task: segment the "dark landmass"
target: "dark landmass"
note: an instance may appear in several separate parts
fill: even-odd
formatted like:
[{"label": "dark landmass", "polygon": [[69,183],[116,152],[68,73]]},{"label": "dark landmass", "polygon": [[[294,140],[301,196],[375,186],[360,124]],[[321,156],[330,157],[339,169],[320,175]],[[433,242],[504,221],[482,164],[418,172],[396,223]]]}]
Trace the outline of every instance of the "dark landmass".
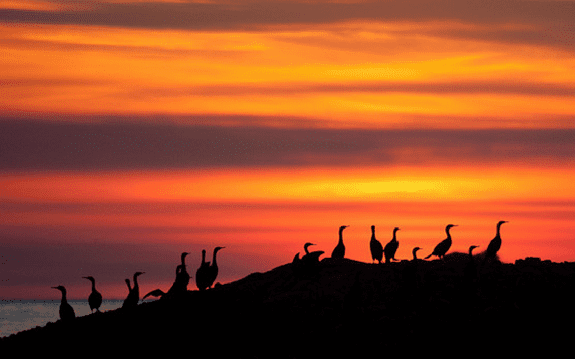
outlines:
[{"label": "dark landmass", "polygon": [[166,355],[202,356],[248,358],[288,358],[322,356],[384,356],[389,353],[434,353],[450,355],[528,353],[535,348],[550,350],[570,350],[575,316],[575,262],[556,263],[530,258],[519,260],[514,264],[491,263],[480,269],[478,278],[467,268],[468,260],[463,255],[458,260],[409,262],[405,261],[386,264],[369,264],[346,259],[340,260],[325,259],[315,267],[296,270],[291,262],[265,273],[253,273],[240,280],[204,291],[189,291],[184,297],[143,303],[131,312],[120,309],[77,318],[68,324],[60,321],[0,339],[3,354],[13,351],[28,353],[35,351],[77,354],[96,354],[130,353],[136,356],[160,352]]}]

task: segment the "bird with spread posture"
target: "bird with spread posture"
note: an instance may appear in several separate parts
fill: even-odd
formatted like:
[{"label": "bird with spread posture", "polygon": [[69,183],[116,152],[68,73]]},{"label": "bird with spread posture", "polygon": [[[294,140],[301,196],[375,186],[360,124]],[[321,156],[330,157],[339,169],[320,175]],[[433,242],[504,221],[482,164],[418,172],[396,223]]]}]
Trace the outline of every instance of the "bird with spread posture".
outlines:
[{"label": "bird with spread posture", "polygon": [[102,303],[102,295],[96,289],[95,284],[95,280],[92,276],[89,276],[85,277],[81,277],[90,280],[92,284],[92,291],[88,298],[88,302],[92,313],[95,308],[97,312],[100,312],[99,308]]},{"label": "bird with spread posture", "polygon": [[74,310],[71,305],[67,302],[66,294],[67,294],[65,287],[60,285],[60,286],[55,287],[51,287],[53,288],[61,291],[62,295],[61,303],[59,309],[60,320],[67,322],[75,318],[75,314]]},{"label": "bird with spread posture", "polygon": [[128,309],[136,307],[139,301],[139,286],[137,281],[137,277],[140,275],[146,273],[144,272],[136,272],[133,277],[133,288],[130,287],[130,284],[129,279],[125,279],[128,286],[129,291],[128,295],[123,303],[122,308],[128,308]]},{"label": "bird with spread posture", "polygon": [[395,258],[395,254],[398,248],[399,244],[399,243],[396,238],[396,232],[401,229],[397,227],[395,227],[393,231],[393,236],[390,242],[387,243],[383,250],[384,251],[385,261],[387,264],[391,260],[396,260]]},{"label": "bird with spread posture", "polygon": [[497,223],[496,230],[496,235],[490,242],[484,254],[483,264],[485,261],[495,259],[496,255],[500,248],[502,243],[500,235],[500,228],[502,224],[507,223],[508,223],[508,221],[504,221],[502,220]]},{"label": "bird with spread posture", "polygon": [[436,255],[438,258],[442,259],[443,257],[450,248],[452,244],[452,241],[450,233],[450,229],[453,227],[458,226],[453,224],[448,224],[445,229],[447,236],[447,238],[442,241],[438,244],[436,246],[431,254],[424,258],[426,259],[430,258],[432,255]]},{"label": "bird with spread posture", "polygon": [[375,227],[373,224],[371,227],[372,236],[371,234],[370,247],[370,249],[372,258],[372,262],[373,261],[377,260],[380,264],[381,263],[383,256],[383,248],[381,244],[375,237]]},{"label": "bird with spread posture", "polygon": [[176,290],[173,288],[180,287],[182,286],[178,284],[178,278],[181,274],[181,272],[183,269],[183,264],[182,266],[181,264],[177,266],[176,271],[176,279],[174,283],[168,292],[164,292],[160,289],[156,289],[151,291],[145,295],[143,296],[142,300],[144,300],[148,297],[151,296],[155,297],[166,298],[168,297],[173,298],[179,296],[184,293],[181,288]]},{"label": "bird with spread posture", "polygon": [[219,247],[219,246],[214,248],[212,262],[211,264],[206,271],[207,272],[206,277],[206,282],[207,288],[211,288],[217,278],[219,269],[218,268],[216,258],[218,251],[225,248],[226,247]]},{"label": "bird with spread posture", "polygon": [[331,257],[331,258],[338,259],[343,259],[345,256],[345,247],[343,241],[343,230],[348,227],[350,227],[347,225],[343,225],[339,227],[339,239],[338,243],[332,252]]}]

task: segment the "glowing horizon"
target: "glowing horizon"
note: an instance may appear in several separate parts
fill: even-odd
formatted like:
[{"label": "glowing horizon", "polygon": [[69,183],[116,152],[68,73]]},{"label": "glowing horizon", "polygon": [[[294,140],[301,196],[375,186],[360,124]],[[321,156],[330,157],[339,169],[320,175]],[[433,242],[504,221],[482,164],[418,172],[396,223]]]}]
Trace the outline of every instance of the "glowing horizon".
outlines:
[{"label": "glowing horizon", "polygon": [[[70,298],[83,298],[73,291],[88,286],[81,277],[90,274],[122,298],[123,279],[136,269],[148,272],[141,283],[169,284],[180,251],[193,251],[189,264],[196,266],[199,252],[223,243],[221,280],[226,282],[288,262],[309,238],[329,255],[340,225],[351,224],[346,231],[349,258],[368,262],[369,225],[377,225],[379,240],[386,241],[393,226],[402,227],[399,253],[407,260],[414,245],[428,248],[443,237],[445,224],[459,221],[452,250],[463,251],[471,244],[486,246],[499,219],[507,220],[500,257],[507,263],[530,255],[556,261],[575,260],[574,206],[575,112],[574,1],[498,1],[457,3],[450,0],[358,1],[188,1],[93,0],[84,2],[9,0],[0,2],[0,202],[3,263],[8,269],[0,284],[6,297],[59,297],[50,286],[68,283]],[[42,276],[36,279],[32,271],[42,269]]]}]

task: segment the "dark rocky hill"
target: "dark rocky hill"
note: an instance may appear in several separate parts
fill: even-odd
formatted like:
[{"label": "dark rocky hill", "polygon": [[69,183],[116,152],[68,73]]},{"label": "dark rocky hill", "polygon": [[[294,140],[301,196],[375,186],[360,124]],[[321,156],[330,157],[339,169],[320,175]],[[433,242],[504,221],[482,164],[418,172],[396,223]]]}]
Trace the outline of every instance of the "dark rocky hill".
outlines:
[{"label": "dark rocky hill", "polygon": [[575,313],[575,263],[554,263],[531,258],[511,264],[492,263],[478,270],[478,275],[467,267],[468,260],[458,260],[409,262],[405,261],[387,264],[369,264],[346,259],[338,261],[327,259],[307,269],[287,264],[265,273],[253,273],[240,280],[202,292],[189,290],[185,297],[170,300],[166,299],[141,304],[132,312],[117,310],[80,317],[69,323],[56,322],[3,338],[0,342],[3,353],[59,350],[64,353],[109,354],[114,352],[141,355],[160,352],[164,355],[181,355],[182,350],[190,357],[208,355],[216,357],[233,356],[239,358],[287,358],[319,356],[384,356],[388,353],[475,353],[528,352],[533,348],[556,350],[570,349]]}]

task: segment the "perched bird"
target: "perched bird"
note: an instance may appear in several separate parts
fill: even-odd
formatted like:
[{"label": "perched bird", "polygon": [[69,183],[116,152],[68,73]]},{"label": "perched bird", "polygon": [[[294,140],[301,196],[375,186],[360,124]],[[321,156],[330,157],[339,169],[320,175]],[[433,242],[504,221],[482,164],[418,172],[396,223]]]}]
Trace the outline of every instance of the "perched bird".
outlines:
[{"label": "perched bird", "polygon": [[208,281],[210,262],[206,262],[205,260],[206,254],[206,249],[202,250],[202,261],[200,266],[197,270],[196,273],[196,277],[195,279],[197,288],[200,290],[204,290],[209,287],[208,282]]},{"label": "perched bird", "polygon": [[395,258],[395,254],[399,245],[399,243],[396,238],[396,232],[401,229],[397,227],[395,227],[393,231],[393,236],[390,242],[387,243],[383,250],[384,251],[385,261],[387,264],[391,260],[396,260]]},{"label": "perched bird", "polygon": [[126,308],[130,309],[136,307],[139,301],[139,286],[137,281],[137,277],[140,275],[146,273],[144,272],[136,272],[133,277],[133,288],[130,287],[130,284],[129,279],[125,279],[128,286],[129,291],[128,295],[123,303],[122,308]]},{"label": "perched bird", "polygon": [[142,300],[144,300],[148,297],[150,296],[164,298],[170,297],[172,298],[182,294],[181,289],[177,290],[172,289],[177,285],[178,279],[178,277],[182,271],[183,265],[181,265],[181,264],[177,266],[176,271],[176,279],[174,283],[168,292],[164,292],[160,289],[156,289],[151,291],[150,292],[143,296]]},{"label": "perched bird", "polygon": [[75,318],[75,314],[74,310],[71,305],[67,302],[66,295],[67,293],[65,287],[60,285],[60,286],[55,287],[51,287],[53,288],[61,291],[62,295],[61,303],[59,309],[60,320],[67,322]]},{"label": "perched bird", "polygon": [[467,285],[469,289],[473,289],[478,279],[478,272],[476,266],[474,257],[472,252],[476,248],[480,246],[472,245],[469,248],[468,260],[464,269],[464,273],[465,285]]},{"label": "perched bird", "polygon": [[219,271],[217,264],[216,258],[218,251],[225,248],[226,247],[215,247],[213,253],[212,263],[211,264],[208,268],[206,278],[206,283],[208,288],[212,288],[211,287],[214,283],[218,275],[218,271]]},{"label": "perched bird", "polygon": [[417,251],[421,249],[420,247],[414,247],[412,251],[413,258],[412,261],[415,262],[419,261],[420,259],[417,258]]},{"label": "perched bird", "polygon": [[484,253],[483,263],[487,262],[486,261],[495,259],[496,255],[500,248],[502,243],[500,235],[500,228],[502,224],[507,223],[508,223],[508,221],[504,221],[502,220],[497,223],[496,229],[496,233],[495,237],[491,240],[485,252]]},{"label": "perched bird", "polygon": [[308,247],[316,244],[311,243],[307,242],[309,243],[304,244],[304,249],[305,253],[302,257],[301,260],[305,263],[315,263],[319,262],[319,257],[326,252],[322,251],[317,251],[309,252]]},{"label": "perched bird", "polygon": [[344,225],[343,225],[339,227],[339,239],[338,243],[334,249],[333,250],[331,256],[331,258],[339,259],[343,259],[345,256],[345,247],[343,241],[343,230],[350,226]]},{"label": "perched bird", "polygon": [[190,276],[186,269],[185,258],[190,253],[186,252],[181,252],[181,264],[176,267],[176,277],[173,284],[170,288],[167,293],[171,295],[175,295],[178,296],[183,294],[187,292],[187,287],[189,283]]},{"label": "perched bird", "polygon": [[95,284],[95,280],[92,276],[89,276],[85,277],[81,277],[90,280],[92,284],[92,291],[88,298],[88,302],[92,313],[95,308],[98,313],[99,311],[100,313],[99,308],[102,303],[102,295],[96,289]]},{"label": "perched bird", "polygon": [[445,229],[447,236],[447,238],[442,241],[438,244],[436,246],[431,254],[424,258],[426,259],[430,258],[433,254],[442,259],[443,257],[450,248],[452,243],[450,232],[449,232],[452,227],[457,226],[457,225],[452,224],[448,224]]},{"label": "perched bird", "polygon": [[383,256],[383,248],[381,244],[375,237],[375,227],[373,224],[371,227],[372,236],[371,234],[370,247],[370,248],[372,259],[373,261],[377,260],[380,264],[381,263]]}]

